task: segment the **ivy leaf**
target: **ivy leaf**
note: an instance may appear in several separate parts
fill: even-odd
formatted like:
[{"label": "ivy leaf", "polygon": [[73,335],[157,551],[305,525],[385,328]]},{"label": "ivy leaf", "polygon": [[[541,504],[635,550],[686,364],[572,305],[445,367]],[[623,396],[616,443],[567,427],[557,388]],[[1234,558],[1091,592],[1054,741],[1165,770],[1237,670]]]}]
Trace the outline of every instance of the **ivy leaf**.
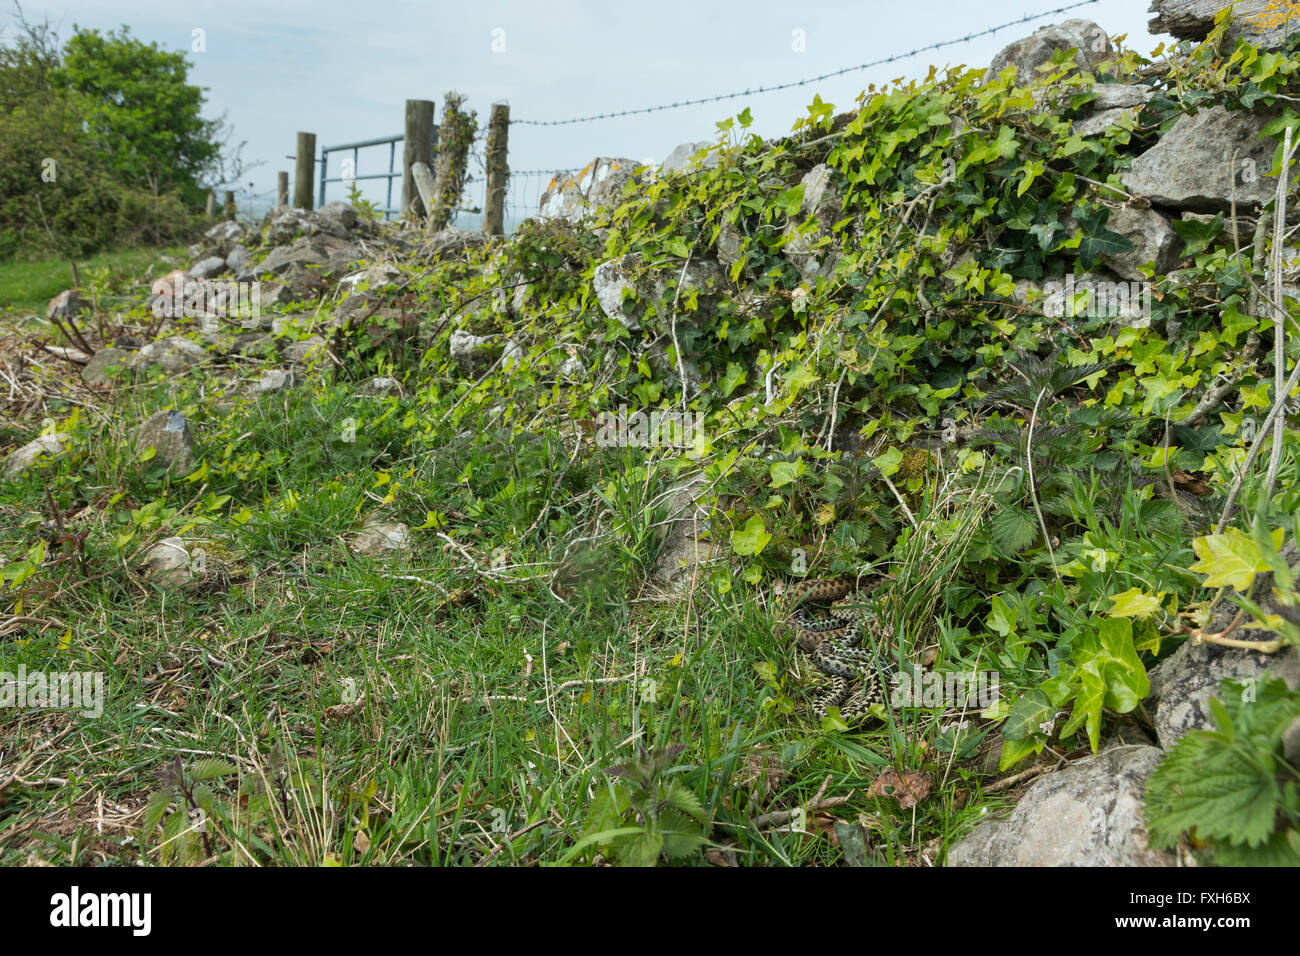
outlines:
[{"label": "ivy leaf", "polygon": [[1106,223],[1109,217],[1109,210],[1103,207],[1088,213],[1084,213],[1076,207],[1075,217],[1079,225],[1080,234],[1079,255],[1082,266],[1086,269],[1092,267],[1101,256],[1119,254],[1130,251],[1134,248],[1133,243],[1124,236],[1106,228]]},{"label": "ivy leaf", "polygon": [[734,390],[746,381],[746,370],[740,363],[728,362],[726,372],[720,381],[719,386],[723,397],[729,397]]},{"label": "ivy leaf", "polygon": [[801,183],[781,192],[774,200],[774,206],[788,217],[793,218],[799,213],[803,203],[805,188],[805,184]]},{"label": "ivy leaf", "polygon": [[1135,587],[1127,591],[1111,597],[1113,606],[1109,612],[1110,617],[1143,618],[1152,616],[1159,612],[1161,605],[1161,600],[1146,593]]},{"label": "ivy leaf", "polygon": [[897,448],[891,448],[883,454],[874,457],[872,461],[885,477],[893,476],[899,469],[903,456],[901,451]]},{"label": "ivy leaf", "polygon": [[749,519],[743,529],[733,532],[731,538],[734,553],[744,556],[755,556],[759,554],[770,540],[772,536],[766,531],[765,522],[761,514],[754,514]]},{"label": "ivy leaf", "polygon": [[1184,240],[1185,246],[1183,256],[1190,256],[1200,252],[1207,248],[1222,232],[1224,217],[1220,211],[1210,222],[1203,222],[1196,220],[1174,220],[1171,224],[1177,234]]},{"label": "ivy leaf", "polygon": [[771,465],[770,471],[772,487],[779,488],[794,482],[804,473],[805,467],[801,458],[793,462],[776,462]]},{"label": "ivy leaf", "polygon": [[1194,539],[1192,545],[1199,560],[1188,569],[1194,572],[1208,575],[1202,585],[1206,587],[1230,586],[1240,591],[1248,590],[1257,574],[1267,572],[1269,567],[1262,554],[1259,545],[1251,538],[1234,528],[1223,533],[1204,536]]},{"label": "ivy leaf", "polygon": [[1018,741],[1030,739],[1037,734],[1042,734],[1041,728],[1054,716],[1055,709],[1045,693],[1036,687],[1025,692],[1012,707],[1002,731],[1004,739]]}]

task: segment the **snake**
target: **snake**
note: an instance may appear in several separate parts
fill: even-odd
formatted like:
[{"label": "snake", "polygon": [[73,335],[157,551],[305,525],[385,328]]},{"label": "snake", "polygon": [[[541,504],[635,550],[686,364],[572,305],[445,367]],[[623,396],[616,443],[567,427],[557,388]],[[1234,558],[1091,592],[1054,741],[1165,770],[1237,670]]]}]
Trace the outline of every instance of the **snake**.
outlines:
[{"label": "snake", "polygon": [[[802,581],[791,590],[785,604],[786,623],[797,636],[800,647],[809,654],[813,664],[829,678],[828,687],[814,701],[813,712],[819,721],[826,716],[830,707],[838,707],[841,718],[847,722],[864,718],[873,704],[884,701],[886,681],[894,673],[886,655],[877,653],[892,637],[892,628],[886,626],[876,611],[867,609],[857,614],[846,607],[859,588],[855,579],[848,577]],[[872,648],[861,647],[864,633],[871,638]]]}]

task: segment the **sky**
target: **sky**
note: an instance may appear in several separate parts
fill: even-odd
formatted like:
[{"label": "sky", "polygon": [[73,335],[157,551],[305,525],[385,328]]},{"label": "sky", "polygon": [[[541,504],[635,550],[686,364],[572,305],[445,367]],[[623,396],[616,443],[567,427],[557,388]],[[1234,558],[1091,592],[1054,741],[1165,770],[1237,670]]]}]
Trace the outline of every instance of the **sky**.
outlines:
[{"label": "sky", "polygon": [[[292,171],[297,130],[315,132],[318,148],[402,133],[405,99],[433,99],[440,119],[445,92],[459,91],[485,127],[492,103],[508,102],[512,120],[554,120],[664,104],[799,80],[900,54],[1070,4],[1073,0],[803,0],[657,0],[653,3],[612,3],[607,0],[484,0],[476,4],[412,0],[250,0],[192,3],[181,0],[26,0],[21,5],[28,21],[47,21],[65,41],[76,26],[106,31],[127,24],[135,37],[190,56],[190,81],[206,89],[205,117],[226,117],[250,167],[234,184],[241,207],[261,210],[273,196],[277,170]],[[1146,54],[1167,38],[1147,33],[1147,0],[1096,0],[1070,11],[803,87],[645,114],[552,128],[511,123],[508,165],[518,171],[580,168],[599,155],[659,162],[679,143],[716,138],[715,123],[749,107],[756,132],[768,138],[788,131],[816,95],[844,111],[869,84],[924,77],[931,65],[985,67],[1000,48],[1042,26],[1073,17],[1089,18]],[[548,176],[512,177],[508,211],[512,220],[532,212]],[[359,152],[357,174],[388,171],[387,146]],[[480,179],[467,191],[467,203],[482,202],[481,165],[470,163]],[[362,184],[368,197],[384,202],[383,180]],[[341,184],[329,184],[326,200],[346,198]],[[8,36],[14,19],[0,12],[0,29]],[[338,176],[338,154],[331,155],[329,176]]]}]

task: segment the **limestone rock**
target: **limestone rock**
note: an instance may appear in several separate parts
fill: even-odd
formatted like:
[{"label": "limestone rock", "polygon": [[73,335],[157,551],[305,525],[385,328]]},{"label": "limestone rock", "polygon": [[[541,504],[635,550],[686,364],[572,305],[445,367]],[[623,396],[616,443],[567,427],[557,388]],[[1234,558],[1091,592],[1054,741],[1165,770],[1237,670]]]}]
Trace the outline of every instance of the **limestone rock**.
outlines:
[{"label": "limestone rock", "polygon": [[[1272,117],[1266,114],[1243,111],[1230,112],[1221,106],[1211,106],[1179,119],[1155,145],[1136,158],[1121,178],[1124,188],[1145,197],[1157,205],[1208,212],[1229,211],[1233,190],[1233,176],[1236,180],[1236,197],[1239,207],[1269,202],[1276,191],[1276,180],[1266,175],[1271,168],[1275,143],[1271,138],[1260,138],[1259,134]],[[1236,169],[1230,169],[1233,152],[1237,155]]]},{"label": "limestone rock", "polygon": [[204,348],[192,340],[179,336],[170,336],[148,344],[137,353],[135,366],[142,369],[159,368],[169,373],[180,373],[206,361],[209,355]]},{"label": "limestone rock", "polygon": [[46,315],[48,319],[57,319],[61,320],[74,318],[82,312],[89,308],[89,304],[79,290],[69,289],[62,292],[51,299],[47,306]]},{"label": "limestone rock", "polygon": [[272,369],[263,373],[251,389],[252,393],[260,395],[286,390],[296,384],[295,372],[291,369]]},{"label": "limestone rock", "polygon": [[1059,24],[1048,25],[1037,30],[1030,36],[1014,42],[1002,49],[993,59],[986,74],[986,79],[991,79],[1010,66],[1015,66],[1018,85],[1028,85],[1042,76],[1037,67],[1049,63],[1056,51],[1074,49],[1076,68],[1088,72],[1113,55],[1113,49],[1105,30],[1094,22],[1082,19],[1071,19]]},{"label": "limestone rock", "polygon": [[703,537],[709,528],[709,503],[702,497],[710,484],[704,475],[694,475],[669,488],[665,523],[655,531],[661,547],[653,569],[653,577],[669,590],[679,593],[685,592],[706,575],[708,564],[724,557],[724,549]]},{"label": "limestone rock", "polygon": [[[701,150],[712,146],[713,142],[707,141],[681,143],[671,151],[660,166],[661,175],[670,175],[682,172],[691,168],[693,163],[693,157]],[[700,168],[712,168],[717,166],[720,161],[716,153],[710,153],[700,161]]]},{"label": "limestone rock", "polygon": [[184,584],[192,579],[190,552],[181,537],[168,537],[151,546],[142,560],[141,570],[149,578],[163,584],[174,586]]},{"label": "limestone rock", "polygon": [[1176,264],[1182,241],[1163,216],[1154,210],[1122,207],[1111,211],[1105,227],[1124,236],[1134,245],[1131,251],[1101,256],[1102,262],[1122,278],[1130,280],[1141,280],[1145,278],[1139,270],[1141,266],[1154,261],[1154,276],[1163,275]]},{"label": "limestone rock", "polygon": [[198,279],[206,279],[218,276],[227,271],[226,258],[219,256],[212,256],[203,259],[194,264],[189,271],[192,276]]},{"label": "limestone rock", "polygon": [[[798,270],[805,281],[832,274],[840,255],[833,245],[822,245],[822,240],[831,235],[831,228],[843,211],[843,199],[831,182],[831,169],[825,164],[818,164],[803,177],[801,182],[805,189],[799,216],[788,223],[785,229],[787,241],[781,252]],[[811,231],[805,232],[803,225],[810,217],[816,225]]]},{"label": "limestone rock", "polygon": [[1120,746],[1074,763],[1064,770],[1041,777],[1028,790],[1007,821],[985,821],[949,851],[949,866],[1173,866],[1178,864],[1173,854],[1148,848],[1141,801],[1147,777],[1162,756],[1162,750],[1151,746]]},{"label": "limestone rock", "polygon": [[318,335],[312,335],[305,339],[291,343],[284,348],[283,354],[286,361],[296,365],[306,365],[320,357],[324,352],[327,343],[324,338]]},{"label": "limestone rock", "polygon": [[493,361],[490,350],[496,339],[491,336],[479,336],[462,329],[457,329],[450,335],[449,348],[451,357],[468,375],[480,371]]},{"label": "limestone rock", "polygon": [[[1215,15],[1230,3],[1226,0],[1154,0],[1148,10],[1153,15],[1148,24],[1148,31],[1153,34],[1166,33],[1182,39],[1203,40],[1213,28]],[[1288,32],[1295,32],[1299,28],[1293,16],[1273,27],[1266,14],[1271,0],[1238,0],[1233,9],[1233,18],[1225,36],[1227,51],[1231,51],[1238,38],[1244,38],[1261,49],[1275,49],[1281,46]]]},{"label": "limestone rock", "polygon": [[371,519],[364,524],[362,529],[348,537],[348,547],[357,554],[375,557],[381,557],[408,551],[412,548],[407,525],[400,523],[386,523]]},{"label": "limestone rock", "polygon": [[63,451],[69,439],[69,435],[62,432],[40,437],[12,452],[5,461],[5,477],[9,480],[16,480],[39,459],[43,456],[55,456]]},{"label": "limestone rock", "polygon": [[618,321],[626,328],[632,331],[639,330],[640,324],[638,316],[639,308],[630,314],[623,312],[624,289],[635,289],[630,277],[630,267],[633,261],[628,255],[618,259],[605,262],[596,267],[593,274],[593,286],[599,304],[605,315]]},{"label": "limestone rock", "polygon": [[135,362],[135,353],[124,349],[108,347],[99,349],[81,371],[81,378],[84,383],[90,385],[111,383],[117,378],[129,372]]},{"label": "limestone rock", "polygon": [[155,448],[155,454],[150,463],[158,463],[181,474],[187,474],[193,468],[193,436],[184,414],[177,410],[163,410],[153,414],[138,426],[135,433],[135,446],[138,452],[143,452],[150,447]]}]

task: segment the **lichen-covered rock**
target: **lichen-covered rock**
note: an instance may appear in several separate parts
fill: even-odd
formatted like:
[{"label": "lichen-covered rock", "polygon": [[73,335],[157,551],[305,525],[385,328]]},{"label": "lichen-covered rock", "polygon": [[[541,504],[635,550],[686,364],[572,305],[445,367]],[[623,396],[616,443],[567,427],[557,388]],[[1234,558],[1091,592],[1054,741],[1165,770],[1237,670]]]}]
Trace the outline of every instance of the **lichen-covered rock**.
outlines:
[{"label": "lichen-covered rock", "polygon": [[[1295,17],[1284,4],[1280,5],[1274,0],[1238,0],[1233,6],[1230,24],[1225,34],[1226,50],[1231,51],[1240,37],[1263,50],[1271,50],[1280,47],[1288,35],[1300,29]],[[1153,15],[1148,24],[1150,34],[1166,33],[1181,39],[1204,40],[1213,28],[1216,15],[1229,4],[1227,0],[1153,0],[1149,12]]]},{"label": "lichen-covered rock", "polygon": [[107,384],[129,373],[135,361],[135,353],[124,349],[109,347],[99,349],[86,365],[81,370],[82,381],[87,385]]},{"label": "lichen-covered rock", "polygon": [[1177,866],[1174,854],[1149,848],[1142,812],[1142,798],[1147,777],[1163,755],[1160,749],[1153,746],[1123,745],[1071,764],[1066,769],[1041,777],[1029,788],[1007,821],[985,821],[949,851],[948,864],[952,866]]},{"label": "lichen-covered rock", "polygon": [[992,60],[986,75],[990,79],[998,75],[1009,66],[1015,66],[1018,84],[1027,85],[1040,77],[1038,68],[1049,63],[1059,50],[1076,50],[1074,58],[1077,70],[1090,71],[1113,55],[1113,49],[1105,30],[1094,22],[1082,19],[1071,19],[1060,23],[1042,27],[1029,36],[1016,41],[1003,48]]},{"label": "lichen-covered rock", "polygon": [[142,369],[159,368],[169,373],[181,373],[208,360],[208,353],[202,346],[191,340],[180,336],[170,336],[148,344],[137,353],[134,366]]},{"label": "lichen-covered rock", "polygon": [[[1300,648],[1285,647],[1273,654],[1209,643],[1194,643],[1190,639],[1150,672],[1150,699],[1157,699],[1153,720],[1159,744],[1166,749],[1172,748],[1186,732],[1193,729],[1215,729],[1209,707],[1209,700],[1218,694],[1221,681],[1231,679],[1243,682],[1245,695],[1267,675],[1281,678],[1293,689],[1300,687]],[[1209,633],[1223,633],[1231,623],[1239,609],[1235,601],[1226,594],[1203,629]],[[1267,613],[1276,614],[1281,609],[1272,596],[1274,575],[1268,573],[1257,578],[1257,601]],[[1253,620],[1248,616],[1231,635],[1235,639],[1259,642],[1274,638],[1276,634],[1251,625]],[[1293,570],[1300,570],[1300,559],[1294,543],[1288,541],[1279,554]]]},{"label": "lichen-covered rock", "polygon": [[411,547],[410,537],[407,526],[401,523],[387,523],[372,519],[366,522],[361,530],[348,537],[348,546],[354,553],[374,557],[381,557],[409,551]]},{"label": "lichen-covered rock", "polygon": [[151,546],[144,556],[141,565],[142,572],[150,579],[162,584],[173,586],[181,585],[190,581],[193,576],[191,569],[191,555],[183,540],[179,537],[168,537]]},{"label": "lichen-covered rock", "polygon": [[[787,239],[782,251],[785,256],[796,268],[805,281],[832,274],[839,259],[839,253],[833,244],[824,244],[824,239],[831,235],[831,228],[843,211],[843,199],[832,184],[830,167],[825,164],[818,164],[803,177],[801,182],[805,190],[799,215],[786,225],[785,232]],[[810,218],[813,224],[811,228],[805,225]]]},{"label": "lichen-covered rock", "polygon": [[[1272,199],[1276,190],[1276,179],[1267,175],[1272,166],[1275,143],[1271,138],[1260,138],[1260,133],[1273,116],[1267,112],[1229,111],[1220,106],[1211,106],[1179,118],[1160,140],[1134,160],[1121,177],[1124,188],[1162,206],[1208,212],[1229,211],[1235,182],[1235,196],[1239,207],[1264,204]],[[1235,153],[1236,165],[1229,163]]]},{"label": "lichen-covered rock", "polygon": [[150,463],[157,463],[174,470],[179,474],[187,474],[193,468],[193,436],[184,414],[177,410],[163,410],[153,414],[138,426],[135,433],[135,447],[141,454],[151,447],[156,451]]}]

